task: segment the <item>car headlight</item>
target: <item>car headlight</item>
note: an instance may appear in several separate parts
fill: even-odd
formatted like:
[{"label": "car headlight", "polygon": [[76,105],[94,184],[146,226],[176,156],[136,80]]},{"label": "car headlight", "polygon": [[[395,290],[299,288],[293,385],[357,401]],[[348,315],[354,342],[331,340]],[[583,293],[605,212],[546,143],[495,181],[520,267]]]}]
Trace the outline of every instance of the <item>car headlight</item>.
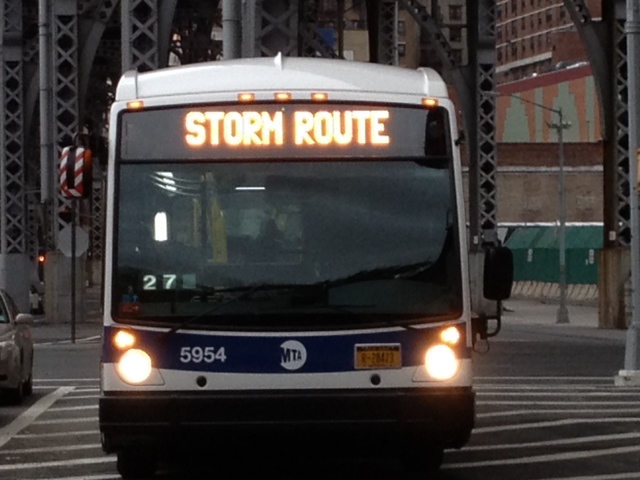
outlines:
[{"label": "car headlight", "polygon": [[456,357],[455,353],[452,348],[446,345],[439,344],[431,347],[427,352],[425,358],[425,364],[427,371],[431,377],[437,380],[448,380],[455,376],[459,367],[459,361]]},{"label": "car headlight", "polygon": [[138,349],[131,349],[123,354],[116,366],[116,369],[120,377],[126,382],[132,384],[137,384],[145,381],[150,376],[152,369],[152,364],[150,356],[145,351]]}]

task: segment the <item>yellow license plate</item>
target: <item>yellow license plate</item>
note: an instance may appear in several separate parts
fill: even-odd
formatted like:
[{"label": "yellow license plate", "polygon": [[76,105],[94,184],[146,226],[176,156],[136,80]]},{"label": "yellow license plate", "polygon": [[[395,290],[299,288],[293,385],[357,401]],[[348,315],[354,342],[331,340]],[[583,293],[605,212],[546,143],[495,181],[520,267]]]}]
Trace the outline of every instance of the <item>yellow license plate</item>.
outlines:
[{"label": "yellow license plate", "polygon": [[392,344],[388,345],[356,345],[355,350],[355,369],[379,369],[384,368],[386,369],[401,368],[402,364],[401,352],[401,348],[400,344]]}]

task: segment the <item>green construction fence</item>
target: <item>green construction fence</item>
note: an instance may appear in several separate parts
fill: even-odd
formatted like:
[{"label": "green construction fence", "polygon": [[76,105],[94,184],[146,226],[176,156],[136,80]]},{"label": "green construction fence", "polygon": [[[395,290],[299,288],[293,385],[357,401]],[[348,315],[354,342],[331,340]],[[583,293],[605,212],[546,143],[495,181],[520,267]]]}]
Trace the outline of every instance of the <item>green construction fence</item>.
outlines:
[{"label": "green construction fence", "polygon": [[[514,281],[531,281],[555,283],[559,283],[559,264],[560,258],[559,239],[560,229],[558,225],[550,226],[526,226],[512,228],[505,241],[505,245],[512,250],[514,258]],[[566,283],[571,284],[598,284],[598,251],[603,247],[603,226],[583,225],[566,225],[565,230],[565,247]]]}]

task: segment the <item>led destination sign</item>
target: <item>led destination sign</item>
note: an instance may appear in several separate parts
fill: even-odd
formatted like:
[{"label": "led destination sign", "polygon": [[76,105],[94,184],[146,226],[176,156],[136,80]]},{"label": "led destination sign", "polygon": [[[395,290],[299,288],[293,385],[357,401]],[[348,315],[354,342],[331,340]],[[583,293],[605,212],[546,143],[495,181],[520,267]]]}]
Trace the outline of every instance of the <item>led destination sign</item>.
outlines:
[{"label": "led destination sign", "polygon": [[418,107],[381,106],[337,104],[297,104],[232,105],[155,109],[123,112],[119,132],[120,160],[147,161],[161,160],[176,161],[191,159],[196,160],[219,161],[238,159],[272,159],[373,157],[423,157],[427,148],[426,131],[428,110]]},{"label": "led destination sign", "polygon": [[[188,111],[185,116],[185,140],[188,145],[194,147],[227,145],[232,146],[271,146],[284,145],[285,138],[290,138],[294,145],[348,145],[352,144],[365,145],[387,145],[391,142],[387,132],[387,123],[390,115],[388,110],[370,110],[316,111],[296,110],[286,120],[284,111],[267,112],[269,111]],[[292,129],[292,135],[285,135],[287,128]]]}]

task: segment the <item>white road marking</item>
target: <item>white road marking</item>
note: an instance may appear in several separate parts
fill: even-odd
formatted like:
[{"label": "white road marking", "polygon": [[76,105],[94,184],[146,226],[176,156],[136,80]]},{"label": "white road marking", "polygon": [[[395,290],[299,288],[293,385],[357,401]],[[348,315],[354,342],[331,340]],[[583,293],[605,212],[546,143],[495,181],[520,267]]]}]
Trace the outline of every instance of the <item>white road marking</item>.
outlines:
[{"label": "white road marking", "polygon": [[[508,391],[504,392],[492,391],[483,391],[475,393],[477,397],[548,397],[561,397],[566,398],[568,394],[566,391],[554,392],[546,392],[542,391],[538,392],[516,392]],[[613,397],[617,398],[624,397],[640,397],[640,391],[633,391],[619,392],[615,390],[609,391],[599,391],[575,392],[575,394],[584,397]]]},{"label": "white road marking", "polygon": [[600,406],[624,407],[625,406],[638,405],[638,400],[622,401],[574,401],[576,400],[562,401],[534,400],[533,399],[528,401],[510,400],[484,400],[476,402],[477,405],[517,406],[527,405],[540,406],[578,406],[587,404],[587,405],[595,407]]},{"label": "white road marking", "polygon": [[619,387],[612,385],[573,385],[569,384],[563,385],[557,385],[553,384],[545,385],[517,384],[497,384],[493,385],[475,385],[474,388],[477,392],[484,391],[511,391],[516,390],[536,392],[537,391],[568,391],[578,393],[584,392],[599,391],[624,392],[636,393],[640,393],[640,387]]},{"label": "white road marking", "polygon": [[590,458],[599,456],[620,455],[629,453],[640,452],[640,445],[635,446],[631,446],[602,449],[591,449],[584,451],[540,455],[525,457],[482,461],[445,464],[443,468],[455,469],[489,467],[494,466],[519,465],[523,464],[542,463]]},{"label": "white road marking", "polygon": [[100,449],[102,448],[101,444],[98,443],[94,444],[87,444],[64,446],[30,448],[25,449],[3,450],[0,452],[4,455],[11,454],[26,454],[39,453],[62,452],[83,450],[90,449]]},{"label": "white road marking", "polygon": [[88,465],[110,463],[116,463],[116,456],[105,456],[103,457],[89,458],[75,459],[59,461],[38,462],[2,465],[0,465],[0,471],[14,470],[35,469],[41,468],[64,467],[79,466]]},{"label": "white road marking", "polygon": [[98,409],[98,405],[96,404],[94,405],[84,405],[72,407],[54,407],[49,409],[48,411],[51,412],[68,412],[72,411],[89,410],[94,410]]},{"label": "white road marking", "polygon": [[612,376],[596,376],[592,377],[586,376],[533,376],[529,377],[525,376],[476,376],[473,380],[480,381],[498,381],[515,380],[538,381],[584,381],[588,382],[599,381],[610,381],[613,385],[614,377]]},{"label": "white road marking", "polygon": [[552,478],[540,479],[541,480],[630,480],[638,480],[638,475],[637,471],[632,473],[620,473],[616,474],[594,475],[575,477],[556,477]]},{"label": "white road marking", "polygon": [[44,378],[40,379],[34,379],[34,384],[45,383],[62,383],[85,382],[92,382],[99,383],[100,379],[97,377],[95,378],[56,378],[48,379]]},{"label": "white road marking", "polygon": [[540,428],[562,426],[584,424],[609,423],[636,423],[640,422],[640,417],[609,417],[611,418],[564,419],[549,421],[526,423],[474,428],[472,433],[475,435],[480,434],[514,430],[518,430],[531,428],[536,429]]},{"label": "white road marking", "polygon": [[98,399],[100,395],[74,395],[72,394],[60,399],[60,402],[66,402],[80,400],[91,400]]},{"label": "white road marking", "polygon": [[463,447],[459,452],[497,450],[509,449],[532,448],[565,445],[572,445],[596,442],[600,442],[625,440],[640,439],[640,432],[632,432],[628,433],[600,435],[588,437],[583,437],[567,438],[555,440],[520,443],[515,443],[488,445],[468,446]]},{"label": "white road marking", "polygon": [[67,424],[75,423],[92,422],[98,422],[98,417],[84,417],[82,418],[64,419],[46,420],[33,422],[34,425],[46,425]]},{"label": "white road marking", "polygon": [[96,429],[86,430],[67,432],[40,433],[26,434],[17,434],[14,438],[28,439],[29,438],[36,438],[40,439],[43,438],[66,437],[71,437],[83,435],[99,435],[100,431]]},{"label": "white road marking", "polygon": [[39,399],[28,409],[9,424],[0,429],[0,448],[10,441],[15,435],[28,426],[34,423],[37,418],[60,398],[72,391],[74,387],[62,387]]},{"label": "white road marking", "polygon": [[[640,414],[640,408],[614,408],[610,409],[542,409],[538,410],[534,409],[519,410],[483,413],[477,413],[476,418],[490,418],[501,417],[518,416],[542,414],[544,415],[555,414],[560,414],[565,415],[569,413],[574,414],[604,414],[608,413],[621,414]],[[616,417],[608,417],[608,419],[614,418]]]},{"label": "white road marking", "polygon": [[110,474],[104,475],[100,474],[98,475],[84,475],[80,477],[75,476],[73,477],[56,477],[56,480],[121,480],[122,477],[118,475],[108,475]]}]

